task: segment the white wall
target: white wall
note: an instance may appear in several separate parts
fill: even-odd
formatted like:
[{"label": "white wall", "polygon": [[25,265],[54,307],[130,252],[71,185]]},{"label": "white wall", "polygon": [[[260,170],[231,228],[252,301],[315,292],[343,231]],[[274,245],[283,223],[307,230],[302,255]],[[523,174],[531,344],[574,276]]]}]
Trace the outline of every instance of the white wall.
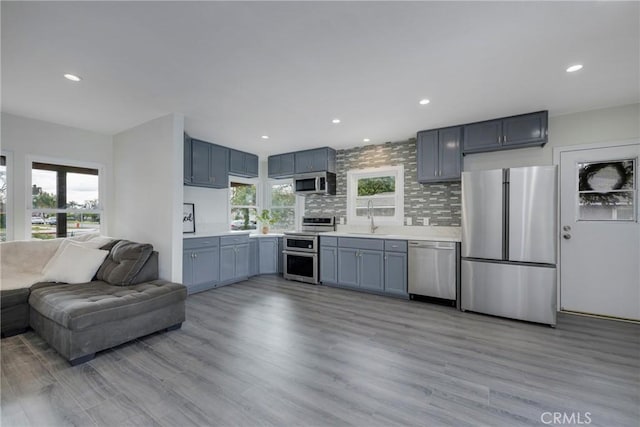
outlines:
[{"label": "white wall", "polygon": [[89,163],[103,166],[104,175],[102,184],[101,202],[107,212],[103,219],[102,230],[103,234],[110,234],[110,208],[113,204],[113,154],[112,137],[84,130],[10,114],[1,113],[1,133],[0,148],[11,153],[12,161],[10,175],[9,190],[12,195],[11,214],[9,228],[14,234],[8,238],[19,239],[30,239],[31,225],[27,207],[30,203],[31,189],[27,186],[30,179],[31,167],[27,159],[32,156],[60,163],[71,162]]},{"label": "white wall", "polygon": [[228,231],[229,227],[228,217],[229,209],[229,194],[228,189],[215,189],[186,186],[184,188],[184,203],[194,203],[196,233],[199,234],[210,232],[215,232]]},{"label": "white wall", "polygon": [[182,283],[182,223],[183,183],[183,144],[184,116],[172,114],[148,122],[113,136],[114,174],[114,206],[112,224],[113,236],[125,238],[130,240],[151,243],[159,253],[159,272],[162,279]]},{"label": "white wall", "polygon": [[627,140],[640,138],[640,104],[628,105],[551,117],[549,118],[548,142],[543,148],[532,148],[468,155],[464,157],[464,170],[478,170],[538,165],[551,165],[553,148],[563,146]]}]

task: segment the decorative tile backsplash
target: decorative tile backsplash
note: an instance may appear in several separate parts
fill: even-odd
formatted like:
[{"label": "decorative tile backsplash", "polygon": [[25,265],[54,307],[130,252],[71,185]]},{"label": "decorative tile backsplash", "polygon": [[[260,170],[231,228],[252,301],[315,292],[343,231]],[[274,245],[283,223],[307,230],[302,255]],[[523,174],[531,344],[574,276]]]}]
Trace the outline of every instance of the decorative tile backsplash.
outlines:
[{"label": "decorative tile backsplash", "polygon": [[400,164],[404,164],[404,195],[405,209],[404,216],[412,218],[412,225],[422,225],[422,218],[428,217],[432,226],[461,226],[461,187],[460,182],[452,182],[429,184],[421,184],[417,182],[416,141],[401,142],[371,145],[344,150],[338,150],[336,155],[337,181],[336,196],[318,195],[309,195],[305,197],[305,215],[333,215],[339,218],[346,217],[346,193],[347,183],[346,178],[348,170]]}]

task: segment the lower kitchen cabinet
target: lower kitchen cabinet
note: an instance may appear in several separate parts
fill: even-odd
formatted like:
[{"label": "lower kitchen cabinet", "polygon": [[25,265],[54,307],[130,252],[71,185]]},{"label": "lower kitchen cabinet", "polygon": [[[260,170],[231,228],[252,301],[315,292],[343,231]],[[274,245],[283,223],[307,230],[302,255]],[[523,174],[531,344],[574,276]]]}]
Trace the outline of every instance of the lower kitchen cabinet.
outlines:
[{"label": "lower kitchen cabinet", "polygon": [[384,289],[386,293],[404,296],[408,296],[407,282],[407,270],[408,262],[407,253],[393,252],[385,252],[384,269]]},{"label": "lower kitchen cabinet", "polygon": [[218,238],[188,239],[184,241],[183,260],[183,283],[187,288],[189,294],[195,293],[216,287],[219,283],[220,278],[219,274],[220,270],[220,247]]},{"label": "lower kitchen cabinet", "polygon": [[259,274],[259,247],[257,239],[253,238],[255,239],[250,239],[249,248],[249,276],[255,276]]},{"label": "lower kitchen cabinet", "polygon": [[355,287],[359,287],[358,272],[358,249],[338,247],[338,284]]},{"label": "lower kitchen cabinet", "polygon": [[242,235],[240,236],[224,236],[220,238],[220,280],[221,284],[230,284],[248,278],[249,274],[249,235]]},{"label": "lower kitchen cabinet", "polygon": [[338,252],[336,246],[323,246],[321,242],[320,251],[320,257],[319,261],[320,265],[320,281],[323,283],[329,283],[334,284],[338,283],[338,268],[337,264],[338,262]]},{"label": "lower kitchen cabinet", "polygon": [[277,269],[278,274],[283,274],[284,272],[284,264],[283,266],[284,258],[283,254],[284,248],[284,244],[283,237],[278,237],[277,257],[278,267],[278,271]]},{"label": "lower kitchen cabinet", "polygon": [[255,238],[259,241],[259,274],[274,274],[278,272],[278,239],[275,237],[263,237],[259,238]]},{"label": "lower kitchen cabinet", "polygon": [[274,237],[254,237],[249,239],[250,241],[250,247],[249,261],[250,269],[249,276],[253,276],[261,274],[275,274],[280,272],[282,262],[279,255],[282,250],[280,248],[282,238]]},{"label": "lower kitchen cabinet", "polygon": [[407,245],[406,241],[365,238],[340,238],[325,236],[320,237],[320,280],[323,284],[332,285],[397,296],[408,297],[407,288]]}]

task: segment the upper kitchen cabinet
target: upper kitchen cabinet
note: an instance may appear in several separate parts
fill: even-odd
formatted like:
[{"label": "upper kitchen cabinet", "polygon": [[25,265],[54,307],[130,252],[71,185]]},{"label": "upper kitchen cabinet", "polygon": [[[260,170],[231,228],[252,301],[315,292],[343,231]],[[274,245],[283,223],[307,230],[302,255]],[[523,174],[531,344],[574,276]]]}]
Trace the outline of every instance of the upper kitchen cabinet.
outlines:
[{"label": "upper kitchen cabinet", "polygon": [[268,178],[290,178],[294,173],[294,153],[288,153],[284,154],[274,155],[268,157]]},{"label": "upper kitchen cabinet", "polygon": [[296,174],[299,174],[311,172],[319,172],[326,171],[335,173],[336,169],[336,153],[334,149],[327,147],[323,147],[323,148],[294,152],[294,169]]},{"label": "upper kitchen cabinet", "polygon": [[192,177],[192,171],[191,148],[191,139],[185,132],[184,137],[184,153],[183,158],[184,184],[190,184]]},{"label": "upper kitchen cabinet", "polygon": [[189,182],[185,176],[185,184],[193,186],[216,188],[228,188],[228,156],[229,158],[228,148],[194,139],[190,139],[191,157],[191,178]]},{"label": "upper kitchen cabinet", "polygon": [[237,150],[229,149],[229,174],[231,175],[245,177],[249,178],[258,177],[258,156]]},{"label": "upper kitchen cabinet", "polygon": [[536,146],[545,146],[547,139],[548,111],[542,111],[533,113],[514,116],[464,125],[464,145],[463,152],[466,154]]},{"label": "upper kitchen cabinet", "polygon": [[418,182],[424,183],[460,180],[461,172],[461,155],[460,146],[462,139],[462,127],[458,126],[447,128],[418,132],[417,137],[417,166]]}]

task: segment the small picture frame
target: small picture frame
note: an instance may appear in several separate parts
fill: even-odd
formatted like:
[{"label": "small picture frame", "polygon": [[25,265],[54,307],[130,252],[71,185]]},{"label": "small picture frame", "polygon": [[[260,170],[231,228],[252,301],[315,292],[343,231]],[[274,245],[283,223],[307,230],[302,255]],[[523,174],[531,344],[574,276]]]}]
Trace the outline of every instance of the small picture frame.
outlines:
[{"label": "small picture frame", "polygon": [[193,203],[183,203],[183,233],[195,233],[195,211],[194,213],[195,208]]}]

